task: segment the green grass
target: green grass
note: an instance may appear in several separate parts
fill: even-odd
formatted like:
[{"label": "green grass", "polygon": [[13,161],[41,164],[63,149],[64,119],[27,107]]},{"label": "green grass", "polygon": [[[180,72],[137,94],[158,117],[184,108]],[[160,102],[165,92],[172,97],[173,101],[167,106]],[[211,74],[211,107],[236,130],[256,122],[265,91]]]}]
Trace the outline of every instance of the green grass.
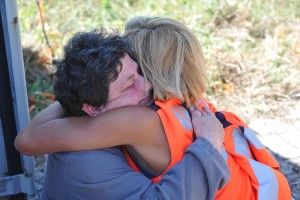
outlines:
[{"label": "green grass", "polygon": [[[292,84],[295,90],[300,83],[299,79],[295,78],[295,70],[299,73],[299,55],[292,54],[293,49],[300,46],[298,39],[299,33],[296,27],[300,25],[300,0],[254,0],[250,1],[216,0],[129,0],[67,0],[63,1],[55,0],[44,0],[45,25],[50,44],[55,51],[56,58],[62,55],[62,47],[73,34],[79,31],[87,31],[101,27],[118,29],[122,32],[126,21],[132,17],[141,15],[146,16],[164,16],[176,19],[187,25],[197,36],[202,44],[204,55],[209,66],[210,84],[208,91],[211,98],[223,96],[222,78],[228,79],[238,88],[233,95],[237,95],[255,83],[255,89],[269,85],[279,88],[282,81],[288,77],[297,82]],[[19,13],[22,43],[24,47],[31,46],[37,49],[44,55],[49,57],[36,2],[31,0],[17,0]],[[27,85],[29,95],[35,91],[51,91],[50,85],[37,78],[35,82]],[[240,71],[229,73],[231,64],[240,65]],[[266,80],[256,80],[261,74]],[[37,105],[39,111],[43,106]],[[252,98],[250,94],[247,98]]]},{"label": "green grass", "polygon": [[52,93],[53,95],[53,90],[51,85],[52,84],[47,81],[46,81],[39,77],[37,77],[37,79],[32,83],[27,83],[27,93],[29,97],[33,97],[36,101],[34,104],[35,108],[30,112],[30,116],[32,117],[52,103],[52,102],[50,99],[45,97],[42,93]]}]

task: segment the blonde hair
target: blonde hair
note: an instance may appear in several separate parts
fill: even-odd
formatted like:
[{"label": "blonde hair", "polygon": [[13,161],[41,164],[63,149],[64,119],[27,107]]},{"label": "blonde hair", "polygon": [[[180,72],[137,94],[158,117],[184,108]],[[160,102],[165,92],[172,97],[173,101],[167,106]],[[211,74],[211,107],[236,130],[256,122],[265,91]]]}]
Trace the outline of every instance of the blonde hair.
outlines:
[{"label": "blonde hair", "polygon": [[177,98],[190,107],[195,101],[199,100],[206,87],[207,77],[205,71],[205,64],[200,44],[198,40],[191,30],[181,23],[175,20],[168,18],[154,17],[156,18],[140,17],[136,17],[131,19],[126,23],[124,37],[127,38],[132,45],[137,57],[137,61],[143,73],[153,84],[154,100],[165,101],[173,97]]}]

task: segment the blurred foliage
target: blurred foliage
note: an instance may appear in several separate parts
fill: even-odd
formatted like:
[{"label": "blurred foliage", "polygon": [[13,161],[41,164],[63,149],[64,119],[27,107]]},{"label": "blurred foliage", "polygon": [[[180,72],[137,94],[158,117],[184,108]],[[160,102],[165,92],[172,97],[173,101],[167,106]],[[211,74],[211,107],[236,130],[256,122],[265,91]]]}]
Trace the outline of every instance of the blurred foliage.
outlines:
[{"label": "blurred foliage", "polygon": [[[45,30],[51,47],[46,44],[41,22],[39,10],[36,1],[28,0],[17,0],[19,13],[22,43],[23,47],[31,47],[33,52],[38,52],[39,58],[45,70],[51,71],[51,52],[49,48],[53,49],[56,57],[61,57],[63,45],[77,31],[87,31],[101,27],[118,29],[122,32],[126,21],[130,18],[141,15],[146,16],[164,16],[176,19],[187,25],[197,36],[202,44],[204,55],[207,60],[207,65],[209,69],[210,83],[208,90],[208,98],[217,100],[221,107],[230,107],[230,102],[241,107],[245,106],[258,111],[258,113],[269,114],[270,109],[263,106],[275,100],[288,99],[293,94],[300,90],[299,85],[300,63],[299,59],[300,51],[300,0],[294,0],[173,0],[82,0],[67,0],[63,1],[53,0],[42,0],[41,13],[45,23]],[[28,96],[36,92],[45,92],[52,93],[49,80],[45,80],[41,75],[36,75],[34,83],[28,82]],[[31,63],[27,68],[43,69]],[[37,112],[44,107],[41,105],[35,105]],[[245,110],[246,114],[255,114]]]}]

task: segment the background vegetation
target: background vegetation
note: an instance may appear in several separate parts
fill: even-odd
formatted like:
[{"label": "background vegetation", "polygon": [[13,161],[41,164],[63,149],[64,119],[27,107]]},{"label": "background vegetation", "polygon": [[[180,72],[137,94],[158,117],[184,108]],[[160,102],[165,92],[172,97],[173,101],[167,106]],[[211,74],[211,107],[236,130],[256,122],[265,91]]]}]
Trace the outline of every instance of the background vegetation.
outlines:
[{"label": "background vegetation", "polygon": [[300,0],[294,0],[155,0],[67,0],[63,1],[55,0],[18,0],[18,6],[20,21],[22,43],[24,51],[24,60],[26,71],[27,86],[31,116],[33,116],[54,100],[51,84],[51,61],[53,57],[57,58],[61,57],[63,45],[75,32],[90,30],[101,27],[119,29],[122,33],[126,20],[137,15],[150,16],[167,16],[178,20],[189,26],[198,37],[202,44],[210,76],[210,83],[207,93],[207,98],[215,103],[219,108],[234,111],[248,123],[252,117],[274,118],[279,117],[284,120],[291,120],[286,113],[299,103],[300,93]]},{"label": "background vegetation", "polygon": [[18,0],[18,5],[22,38],[22,44],[25,50],[24,56],[29,97],[31,106],[30,110],[32,116],[54,99],[51,92],[49,72],[53,70],[50,64],[53,57],[60,58],[63,46],[66,42],[75,32],[91,30],[95,28],[103,27],[119,29],[122,33],[126,19],[139,15],[154,16],[165,16],[177,19],[191,28],[198,37],[202,44],[210,74],[210,85],[208,89],[208,98],[216,102],[221,109],[232,109],[247,120],[254,116],[266,115],[270,117],[282,116],[282,107],[288,108],[299,98],[300,86],[300,67],[299,63],[300,51],[300,1],[296,0],[218,0],[174,0],[170,1],[158,0],[93,0],[77,1],[39,0],[35,1],[23,0]]}]

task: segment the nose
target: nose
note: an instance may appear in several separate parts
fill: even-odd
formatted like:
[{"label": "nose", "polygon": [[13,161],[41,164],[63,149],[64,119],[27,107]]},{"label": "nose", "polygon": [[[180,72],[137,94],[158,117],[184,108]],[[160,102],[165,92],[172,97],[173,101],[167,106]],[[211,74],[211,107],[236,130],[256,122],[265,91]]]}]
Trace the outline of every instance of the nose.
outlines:
[{"label": "nose", "polygon": [[136,81],[137,87],[138,87],[143,90],[147,92],[151,91],[153,88],[153,87],[152,83],[148,80],[146,80],[146,78],[138,74],[137,77]]}]

